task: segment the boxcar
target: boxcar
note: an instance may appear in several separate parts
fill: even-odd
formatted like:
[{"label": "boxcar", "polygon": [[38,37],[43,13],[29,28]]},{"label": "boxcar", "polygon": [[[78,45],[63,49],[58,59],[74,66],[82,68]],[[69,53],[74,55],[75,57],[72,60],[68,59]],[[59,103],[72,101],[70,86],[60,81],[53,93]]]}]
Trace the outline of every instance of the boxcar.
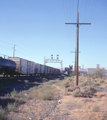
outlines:
[{"label": "boxcar", "polygon": [[44,74],[44,65],[41,65],[40,63],[40,67],[41,71],[40,69],[40,74]]},{"label": "boxcar", "polygon": [[35,74],[35,62],[30,61],[22,58],[16,57],[10,57],[7,59],[14,61],[16,64],[16,72],[20,73],[21,74]]},{"label": "boxcar", "polygon": [[37,63],[35,63],[35,72],[36,74],[40,74],[41,72],[41,65]]},{"label": "boxcar", "polygon": [[45,65],[44,68],[45,66],[44,70],[44,74],[48,74],[48,66]]}]

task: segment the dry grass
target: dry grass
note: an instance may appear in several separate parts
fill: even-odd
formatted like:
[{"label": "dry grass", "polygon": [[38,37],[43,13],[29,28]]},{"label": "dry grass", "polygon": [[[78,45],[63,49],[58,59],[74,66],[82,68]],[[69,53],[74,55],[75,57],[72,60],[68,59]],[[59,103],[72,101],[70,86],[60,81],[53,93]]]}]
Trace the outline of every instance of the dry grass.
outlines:
[{"label": "dry grass", "polygon": [[5,95],[6,98],[10,98],[10,94],[8,93],[6,94]]},{"label": "dry grass", "polygon": [[52,91],[47,91],[43,94],[41,94],[40,98],[44,100],[50,100],[54,99],[54,95]]},{"label": "dry grass", "polygon": [[80,104],[76,104],[76,108],[80,109],[81,107],[82,109],[82,105]]},{"label": "dry grass", "polygon": [[9,112],[15,112],[17,109],[17,103],[15,102],[13,103],[8,103],[7,108]]},{"label": "dry grass", "polygon": [[32,92],[30,94],[29,93],[27,97],[30,98],[37,98],[45,100],[51,100],[56,98],[59,93],[59,91],[55,85],[58,84],[59,80],[54,80],[56,81],[49,81],[49,82],[42,85],[37,86],[31,89]]},{"label": "dry grass", "polygon": [[28,80],[24,80],[24,81],[26,84],[30,82]]},{"label": "dry grass", "polygon": [[18,95],[18,92],[14,89],[10,94],[11,97],[14,98]]},{"label": "dry grass", "polygon": [[0,120],[6,120],[6,112],[1,106],[0,109]]},{"label": "dry grass", "polygon": [[100,111],[100,107],[96,106],[93,107],[93,112],[99,112]]},{"label": "dry grass", "polygon": [[[13,93],[12,93],[15,100],[16,105],[14,103],[7,105],[11,108],[7,110],[12,111],[14,111],[14,112],[10,112],[9,115],[12,115],[18,109],[18,111],[22,111],[19,113],[16,112],[17,118],[16,116],[16,120],[23,119],[21,120],[28,119],[37,119],[39,120],[40,118],[45,120],[54,119],[74,119],[74,120],[79,118],[79,120],[89,120],[87,119],[94,120],[105,120],[107,119],[107,115],[104,113],[107,113],[107,97],[106,93],[98,91],[95,91],[95,89],[99,86],[105,87],[105,85],[106,81],[104,79],[102,80],[98,78],[92,79],[94,78],[79,76],[79,85],[77,88],[75,85],[75,77],[68,77],[63,80],[59,80],[50,81],[38,86],[35,86],[29,89],[30,90],[25,90],[19,93],[15,92],[15,89]],[[19,104],[23,103],[24,100],[25,102],[26,103],[21,105],[15,110],[14,110],[15,106],[17,106],[17,104]],[[53,101],[58,101],[58,96],[61,96],[60,101],[61,99],[61,103],[55,104],[57,103]],[[6,96],[12,98],[12,95],[7,94]],[[45,116],[45,119],[41,116],[47,114],[47,116]],[[28,113],[32,113],[33,118],[30,117],[32,116]],[[62,116],[61,118],[57,118],[56,116]],[[26,111],[28,111],[27,115],[26,112]],[[20,116],[17,116],[19,115],[20,113]],[[69,117],[73,116],[72,117],[72,118]],[[96,105],[97,102],[97,107]]]}]

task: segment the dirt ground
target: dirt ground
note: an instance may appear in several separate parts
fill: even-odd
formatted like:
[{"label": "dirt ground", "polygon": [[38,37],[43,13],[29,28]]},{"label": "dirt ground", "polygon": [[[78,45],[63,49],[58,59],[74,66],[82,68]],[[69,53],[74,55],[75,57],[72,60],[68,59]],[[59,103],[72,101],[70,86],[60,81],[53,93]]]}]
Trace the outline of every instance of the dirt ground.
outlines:
[{"label": "dirt ground", "polygon": [[[51,100],[45,100],[39,99],[35,97],[32,98],[26,97],[32,93],[32,89],[31,89],[24,91],[23,95],[20,99],[24,100],[24,103],[20,104],[21,105],[17,107],[17,111],[13,112],[12,111],[8,113],[7,114],[7,119],[10,120],[107,120],[107,84],[103,83],[96,87],[97,92],[91,97],[76,97],[72,96],[72,92],[67,91],[67,88],[64,92],[60,92],[55,99]],[[53,84],[54,87],[60,90],[61,89],[60,85],[56,84]],[[75,83],[75,78],[73,78],[74,80]],[[80,79],[82,79],[81,76]],[[107,81],[106,79],[105,81]]]},{"label": "dirt ground", "polygon": [[[71,92],[68,92],[67,95],[63,96],[61,100],[61,103],[57,105],[56,109],[44,120],[107,120],[107,91],[104,91],[105,87],[104,85],[102,88],[101,86],[102,92],[98,91],[92,98],[73,97]],[[100,109],[97,109],[98,108]]]}]

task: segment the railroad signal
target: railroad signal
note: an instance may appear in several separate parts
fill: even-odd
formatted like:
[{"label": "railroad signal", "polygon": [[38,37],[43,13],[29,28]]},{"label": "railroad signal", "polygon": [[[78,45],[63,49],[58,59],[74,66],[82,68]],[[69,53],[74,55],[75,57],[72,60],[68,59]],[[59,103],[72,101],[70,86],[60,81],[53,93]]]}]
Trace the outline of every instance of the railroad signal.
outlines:
[{"label": "railroad signal", "polygon": [[59,59],[59,55],[57,55],[57,59]]},{"label": "railroad signal", "polygon": [[51,59],[46,59],[44,56],[44,65],[46,65],[46,63],[60,63],[61,65],[61,71],[63,71],[63,60],[59,60],[59,56],[58,54],[56,59],[53,59],[53,53],[51,56]]},{"label": "railroad signal", "polygon": [[53,55],[51,55],[51,59],[53,59]]}]

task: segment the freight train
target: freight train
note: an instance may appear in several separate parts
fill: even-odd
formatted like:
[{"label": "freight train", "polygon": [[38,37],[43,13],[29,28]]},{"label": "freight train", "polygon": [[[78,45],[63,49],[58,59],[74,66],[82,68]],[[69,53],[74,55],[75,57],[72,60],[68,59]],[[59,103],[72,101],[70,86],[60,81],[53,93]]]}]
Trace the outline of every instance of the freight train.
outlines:
[{"label": "freight train", "polygon": [[22,58],[16,57],[10,57],[7,59],[0,58],[0,74],[9,75],[56,75],[60,74],[60,69],[55,68],[48,66],[33,62]]}]

